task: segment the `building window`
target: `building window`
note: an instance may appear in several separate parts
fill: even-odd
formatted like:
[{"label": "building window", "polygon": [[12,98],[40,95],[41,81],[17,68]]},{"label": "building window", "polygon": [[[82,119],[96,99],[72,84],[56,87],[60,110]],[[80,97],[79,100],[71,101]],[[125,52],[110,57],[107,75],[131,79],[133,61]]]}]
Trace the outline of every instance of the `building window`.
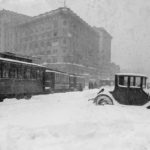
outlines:
[{"label": "building window", "polygon": [[63,44],[66,44],[67,43],[65,38],[64,40],[63,38]]},{"label": "building window", "polygon": [[57,58],[55,57],[53,57],[53,63],[56,63],[57,62]]},{"label": "building window", "polygon": [[54,20],[53,22],[54,28],[58,28],[58,20]]},{"label": "building window", "polygon": [[33,39],[32,36],[29,36],[28,39],[30,41]]},{"label": "building window", "polygon": [[57,31],[54,31],[53,35],[56,36],[58,35]]},{"label": "building window", "polygon": [[44,47],[44,41],[41,41],[40,43],[41,47]]},{"label": "building window", "polygon": [[66,51],[65,47],[63,50],[64,54]]},{"label": "building window", "polygon": [[26,50],[27,49],[27,45],[25,43],[23,46],[23,50]]},{"label": "building window", "polygon": [[33,49],[33,42],[32,42],[29,44],[29,48],[32,49]]},{"label": "building window", "polygon": [[51,42],[49,41],[47,41],[47,46],[51,46]]},{"label": "building window", "polygon": [[35,42],[35,48],[38,48],[38,44],[39,43]]},{"label": "building window", "polygon": [[49,64],[50,62],[51,64],[51,59],[50,58],[47,60]]},{"label": "building window", "polygon": [[48,51],[47,49],[47,54],[51,54],[51,49],[49,49]]},{"label": "building window", "polygon": [[28,37],[25,37],[24,40],[26,43],[28,41]]},{"label": "building window", "polygon": [[52,46],[58,46],[59,44],[58,40],[56,39],[54,39],[52,43]]},{"label": "building window", "polygon": [[73,29],[76,29],[76,25],[74,23],[73,25]]},{"label": "building window", "polygon": [[47,36],[48,38],[51,37],[51,32],[47,32]]},{"label": "building window", "polygon": [[67,21],[65,19],[63,22],[63,25],[66,25],[67,23]]},{"label": "building window", "polygon": [[53,49],[53,54],[57,53],[57,49]]},{"label": "building window", "polygon": [[52,25],[51,22],[49,22],[48,27],[48,29],[52,29]]}]

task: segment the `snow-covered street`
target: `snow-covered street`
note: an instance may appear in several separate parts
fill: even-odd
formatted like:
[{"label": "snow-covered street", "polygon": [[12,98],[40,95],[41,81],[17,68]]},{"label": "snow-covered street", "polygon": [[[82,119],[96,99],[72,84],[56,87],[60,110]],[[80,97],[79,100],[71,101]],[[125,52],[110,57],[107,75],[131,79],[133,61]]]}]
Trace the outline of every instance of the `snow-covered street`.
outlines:
[{"label": "snow-covered street", "polygon": [[22,100],[18,101],[14,99],[9,99],[0,104],[0,150],[148,150],[150,147],[150,110],[143,107],[135,106],[97,106],[92,103],[92,101],[88,101],[88,99],[96,95],[98,90],[86,90],[82,92],[77,92],[61,93],[46,95],[35,96],[30,100]]}]

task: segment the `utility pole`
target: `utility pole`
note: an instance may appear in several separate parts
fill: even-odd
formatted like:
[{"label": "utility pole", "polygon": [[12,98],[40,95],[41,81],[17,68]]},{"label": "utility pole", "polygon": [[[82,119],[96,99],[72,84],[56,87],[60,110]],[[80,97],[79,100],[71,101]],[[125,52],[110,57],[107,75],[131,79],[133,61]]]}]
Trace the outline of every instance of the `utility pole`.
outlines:
[{"label": "utility pole", "polygon": [[66,7],[66,0],[64,0],[64,7]]}]

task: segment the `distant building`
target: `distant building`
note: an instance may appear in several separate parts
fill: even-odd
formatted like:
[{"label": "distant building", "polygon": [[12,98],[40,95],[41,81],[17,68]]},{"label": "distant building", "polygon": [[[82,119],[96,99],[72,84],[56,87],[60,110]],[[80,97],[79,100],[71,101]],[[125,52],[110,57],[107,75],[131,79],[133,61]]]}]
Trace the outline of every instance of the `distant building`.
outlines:
[{"label": "distant building", "polygon": [[93,74],[97,73],[98,67],[99,40],[99,36],[97,32],[90,26],[72,11],[68,8],[63,7],[41,15],[33,17],[33,18],[25,23],[17,25],[17,36],[16,34],[17,39],[15,47],[16,52],[34,56],[39,58],[38,62],[46,65],[49,67],[54,68],[72,73],[83,74]]},{"label": "distant building", "polygon": [[104,28],[100,27],[94,27],[94,28],[99,34],[99,70],[100,78],[114,78],[114,74],[118,72],[120,72],[120,70],[119,66],[113,63],[111,63],[111,43],[112,37]]},{"label": "distant building", "polygon": [[99,27],[94,27],[94,28],[99,34],[99,54],[100,52],[99,59],[99,64],[103,64],[110,63],[111,61],[111,43],[112,37],[105,29],[100,27],[98,28]]},{"label": "distant building", "polygon": [[114,64],[116,63],[111,63],[110,68],[110,79],[114,79],[114,74],[121,72],[120,67],[121,66]]},{"label": "distant building", "polygon": [[10,51],[12,52],[14,47],[16,35],[15,37],[15,29],[16,25],[21,24],[19,23],[25,22],[30,19],[30,17],[25,15],[19,14],[11,11],[5,10],[4,9],[0,11],[0,52]]}]

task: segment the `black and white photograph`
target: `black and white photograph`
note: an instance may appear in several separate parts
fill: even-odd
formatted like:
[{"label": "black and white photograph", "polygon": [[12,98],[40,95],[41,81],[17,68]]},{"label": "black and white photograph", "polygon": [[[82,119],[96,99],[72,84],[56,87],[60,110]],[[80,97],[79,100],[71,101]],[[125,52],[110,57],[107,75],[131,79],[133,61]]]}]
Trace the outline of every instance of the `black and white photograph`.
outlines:
[{"label": "black and white photograph", "polygon": [[150,0],[0,0],[0,150],[150,150]]}]

